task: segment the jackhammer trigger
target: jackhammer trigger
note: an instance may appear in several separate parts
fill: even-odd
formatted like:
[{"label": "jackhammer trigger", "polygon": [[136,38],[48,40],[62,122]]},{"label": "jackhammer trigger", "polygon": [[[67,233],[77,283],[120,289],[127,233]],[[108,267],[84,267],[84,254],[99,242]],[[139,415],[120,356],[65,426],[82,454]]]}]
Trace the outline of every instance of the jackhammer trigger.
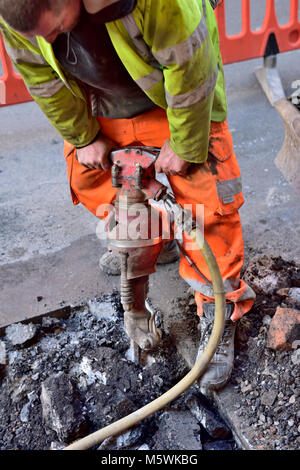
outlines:
[{"label": "jackhammer trigger", "polygon": [[181,205],[177,203],[173,195],[167,193],[162,196],[162,200],[164,201],[166,210],[174,215],[174,224],[181,230],[185,232],[189,235],[194,230],[196,226],[196,222],[192,215],[191,211],[184,209]]}]

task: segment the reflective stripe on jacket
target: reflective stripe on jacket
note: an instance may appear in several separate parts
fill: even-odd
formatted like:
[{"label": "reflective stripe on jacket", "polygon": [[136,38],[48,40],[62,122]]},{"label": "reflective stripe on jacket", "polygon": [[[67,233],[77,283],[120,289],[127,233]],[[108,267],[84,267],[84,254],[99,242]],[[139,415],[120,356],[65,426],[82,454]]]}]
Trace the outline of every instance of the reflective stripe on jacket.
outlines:
[{"label": "reflective stripe on jacket", "polygon": [[[118,55],[131,76],[155,104],[166,109],[171,133],[171,146],[176,154],[185,160],[197,163],[205,161],[207,157],[210,121],[224,121],[227,113],[223,68],[220,54],[218,32],[215,16],[208,0],[145,0],[138,0],[137,5],[132,14],[118,20],[106,24],[109,35]],[[74,79],[63,71],[54,55],[52,46],[39,36],[30,41],[12,30],[0,18],[0,24],[9,53],[16,67],[23,77],[30,93],[63,138],[77,147],[86,145],[93,140],[99,129],[98,121],[91,114],[84,90]]]}]

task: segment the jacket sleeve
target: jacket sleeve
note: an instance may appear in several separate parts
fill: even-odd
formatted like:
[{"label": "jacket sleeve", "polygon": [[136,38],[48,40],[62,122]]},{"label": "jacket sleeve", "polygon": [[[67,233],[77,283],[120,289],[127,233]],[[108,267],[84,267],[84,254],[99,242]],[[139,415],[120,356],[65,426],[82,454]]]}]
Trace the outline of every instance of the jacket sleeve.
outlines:
[{"label": "jacket sleeve", "polygon": [[[207,26],[206,18],[202,6],[202,0],[150,0],[146,0],[148,7],[145,11],[144,32],[144,39],[150,48],[153,55],[163,69],[165,94],[167,105],[167,113],[171,135],[170,143],[174,152],[184,160],[196,163],[204,162],[207,158],[209,139],[209,133],[214,96],[214,92],[218,75],[218,65],[214,48]],[[204,9],[212,7],[207,3]]]},{"label": "jacket sleeve", "polygon": [[[100,128],[98,121],[91,114],[84,96],[80,97],[74,94],[72,90],[72,79],[64,82],[42,56],[35,38],[29,41],[5,26],[2,22],[0,24],[7,51],[15,67],[22,77],[31,95],[46,116],[62,137],[76,147],[82,147],[89,144],[96,136]],[[74,83],[74,86],[79,86]]]}]

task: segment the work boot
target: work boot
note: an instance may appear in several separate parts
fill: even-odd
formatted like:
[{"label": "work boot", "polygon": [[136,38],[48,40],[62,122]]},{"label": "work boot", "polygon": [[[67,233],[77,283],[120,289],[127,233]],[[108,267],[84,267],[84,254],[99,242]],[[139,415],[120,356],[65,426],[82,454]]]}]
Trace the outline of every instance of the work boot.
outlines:
[{"label": "work boot", "polygon": [[179,252],[176,241],[172,240],[164,245],[162,250],[161,251],[157,260],[157,264],[168,264],[177,261],[179,257]]},{"label": "work boot", "polygon": [[[120,257],[117,252],[110,251],[106,251],[102,256],[99,263],[100,269],[104,272],[109,275],[121,275],[121,270]],[[179,252],[175,240],[172,240],[164,245],[163,249],[162,249],[157,261],[157,264],[168,264],[178,260],[179,256]]]},{"label": "work boot", "polygon": [[104,253],[100,259],[99,263],[100,269],[104,272],[109,275],[120,275],[121,273],[121,263],[119,254],[110,250],[109,250]]},{"label": "work boot", "polygon": [[[198,382],[199,387],[205,391],[217,390],[225,386],[229,379],[232,371],[234,358],[234,337],[237,323],[230,320],[234,307],[232,303],[226,304],[226,305],[225,325],[222,337],[218,347],[206,370]],[[200,319],[201,335],[200,344],[196,361],[199,359],[207,345],[213,326],[214,320],[215,304],[211,303],[203,304],[203,315]]]}]

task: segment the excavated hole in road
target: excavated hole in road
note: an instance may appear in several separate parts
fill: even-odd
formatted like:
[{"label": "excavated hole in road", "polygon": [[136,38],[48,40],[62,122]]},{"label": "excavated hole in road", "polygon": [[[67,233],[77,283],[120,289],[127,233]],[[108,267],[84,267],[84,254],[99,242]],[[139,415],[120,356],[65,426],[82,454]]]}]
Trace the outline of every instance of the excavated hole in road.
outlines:
[{"label": "excavated hole in road", "polygon": [[[7,327],[0,341],[0,449],[40,450],[59,449],[75,439],[82,437],[115,421],[155,399],[177,383],[188,371],[185,361],[177,352],[173,336],[165,333],[163,315],[158,311],[158,326],[163,330],[163,340],[143,366],[133,364],[128,358],[129,340],[123,329],[123,313],[118,292],[114,292],[70,309],[67,318],[43,317],[38,323],[14,324]],[[269,324],[278,307],[300,310],[300,266],[280,258],[263,256],[251,259],[244,273],[244,278],[257,293],[257,300],[252,310],[239,322],[236,336],[234,369],[229,384],[235,390],[230,412],[239,416],[245,428],[253,431],[255,448],[268,449],[298,449],[300,444],[300,402],[299,398],[300,372],[299,350],[274,351],[268,348],[267,339]],[[213,407],[195,386],[165,408],[122,435],[102,443],[97,449],[183,450],[220,449],[237,449],[232,433]],[[172,301],[172,311],[184,316],[189,334],[198,338],[196,308],[188,294],[186,298],[177,298]]]},{"label": "excavated hole in road", "polygon": [[[8,326],[0,343],[2,349],[0,395],[0,449],[38,450],[59,449],[76,439],[95,431],[117,420],[160,396],[181,379],[188,371],[186,364],[178,354],[171,338],[164,334],[160,346],[148,356],[144,366],[135,365],[128,358],[129,340],[123,328],[123,312],[118,292],[114,292],[73,308],[67,318],[43,317],[40,323],[16,324]],[[124,449],[155,450],[166,450],[237,449],[232,433],[197,387],[193,387],[167,407],[143,421],[136,427],[117,437],[104,441],[97,449],[119,450]],[[163,317],[158,315],[158,326],[163,330]],[[191,311],[197,328],[195,313]]]}]

